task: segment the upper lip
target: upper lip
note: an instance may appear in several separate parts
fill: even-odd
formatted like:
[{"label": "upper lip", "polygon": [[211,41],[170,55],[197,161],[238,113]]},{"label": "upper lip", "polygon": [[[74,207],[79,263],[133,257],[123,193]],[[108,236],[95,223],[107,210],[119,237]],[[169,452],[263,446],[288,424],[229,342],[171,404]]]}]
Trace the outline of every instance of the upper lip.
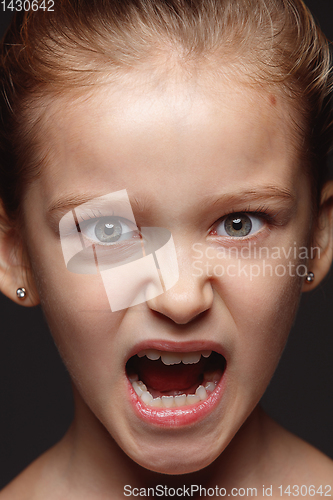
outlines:
[{"label": "upper lip", "polygon": [[161,351],[185,353],[186,352],[211,351],[215,351],[225,357],[225,352],[222,346],[216,342],[210,341],[181,341],[157,340],[152,339],[148,340],[142,341],[137,344],[133,346],[128,355],[128,359],[142,351],[150,349]]}]

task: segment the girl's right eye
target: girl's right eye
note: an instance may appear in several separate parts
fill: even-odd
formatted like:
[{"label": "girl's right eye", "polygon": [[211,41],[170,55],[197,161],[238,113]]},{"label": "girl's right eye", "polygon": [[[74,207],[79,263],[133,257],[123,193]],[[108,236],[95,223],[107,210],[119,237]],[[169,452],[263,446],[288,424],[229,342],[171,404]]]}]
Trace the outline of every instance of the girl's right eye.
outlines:
[{"label": "girl's right eye", "polygon": [[136,236],[139,236],[138,228],[130,221],[120,217],[111,216],[96,218],[86,221],[80,222],[80,229],[82,234],[88,239],[94,243],[106,245],[113,245],[119,242],[133,238],[133,232],[136,232]]}]

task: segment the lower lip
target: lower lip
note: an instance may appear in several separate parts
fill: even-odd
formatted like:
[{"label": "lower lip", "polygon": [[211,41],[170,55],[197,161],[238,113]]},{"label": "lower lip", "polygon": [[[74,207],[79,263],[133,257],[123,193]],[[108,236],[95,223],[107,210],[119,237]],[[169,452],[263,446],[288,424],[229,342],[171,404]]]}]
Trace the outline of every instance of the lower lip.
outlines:
[{"label": "lower lip", "polygon": [[211,413],[217,406],[224,392],[225,384],[225,371],[215,389],[206,400],[189,406],[173,408],[157,408],[151,407],[142,402],[135,392],[129,379],[128,382],[130,393],[130,400],[134,408],[137,415],[143,420],[153,425],[156,425],[162,427],[178,427],[190,425],[202,420]]}]

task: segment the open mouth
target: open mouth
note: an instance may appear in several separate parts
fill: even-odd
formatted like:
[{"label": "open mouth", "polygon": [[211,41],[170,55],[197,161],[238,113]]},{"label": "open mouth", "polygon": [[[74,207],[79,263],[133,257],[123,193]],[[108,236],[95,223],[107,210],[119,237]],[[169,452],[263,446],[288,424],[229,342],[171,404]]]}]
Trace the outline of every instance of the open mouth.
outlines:
[{"label": "open mouth", "polygon": [[153,408],[179,408],[194,405],[207,400],[215,390],[221,379],[226,365],[225,357],[214,351],[179,352],[161,351],[153,349],[146,349],[131,357],[126,364],[126,370],[127,376],[135,392],[141,401],[146,405]]}]

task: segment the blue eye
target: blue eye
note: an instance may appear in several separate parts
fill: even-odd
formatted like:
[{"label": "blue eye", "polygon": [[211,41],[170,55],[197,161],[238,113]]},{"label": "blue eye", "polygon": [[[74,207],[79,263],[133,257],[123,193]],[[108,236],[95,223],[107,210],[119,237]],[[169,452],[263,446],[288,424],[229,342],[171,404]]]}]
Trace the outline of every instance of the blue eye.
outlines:
[{"label": "blue eye", "polygon": [[80,223],[80,228],[83,235],[93,242],[112,245],[121,241],[127,240],[139,235],[137,227],[131,222],[120,217],[110,216],[108,217],[103,217]]},{"label": "blue eye", "polygon": [[251,215],[243,213],[235,213],[229,215],[222,221],[217,225],[216,230],[216,234],[221,236],[225,236],[243,238],[259,231],[263,227],[264,223],[262,219],[258,217]]}]

